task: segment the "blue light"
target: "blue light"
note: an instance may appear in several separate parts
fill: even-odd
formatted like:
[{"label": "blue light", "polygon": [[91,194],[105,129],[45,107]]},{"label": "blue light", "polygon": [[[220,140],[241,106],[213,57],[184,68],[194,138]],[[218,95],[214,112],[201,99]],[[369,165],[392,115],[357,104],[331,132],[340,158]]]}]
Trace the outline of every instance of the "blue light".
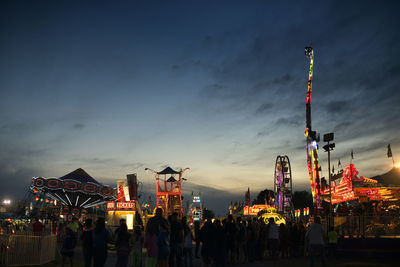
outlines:
[{"label": "blue light", "polygon": [[318,145],[316,141],[314,141],[316,140],[312,141],[312,144],[311,142],[313,149],[318,149]]}]

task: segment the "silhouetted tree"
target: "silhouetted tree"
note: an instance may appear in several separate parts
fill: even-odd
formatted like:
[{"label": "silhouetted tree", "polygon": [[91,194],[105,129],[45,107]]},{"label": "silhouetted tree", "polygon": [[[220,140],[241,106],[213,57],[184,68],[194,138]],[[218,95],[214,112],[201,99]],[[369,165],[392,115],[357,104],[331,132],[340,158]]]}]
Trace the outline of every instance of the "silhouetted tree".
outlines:
[{"label": "silhouetted tree", "polygon": [[295,191],[292,196],[292,198],[293,204],[295,209],[302,209],[306,207],[310,207],[311,210],[313,207],[313,203],[312,194],[309,192],[304,190],[302,191]]},{"label": "silhouetted tree", "polygon": [[213,218],[215,217],[215,215],[213,211],[206,208],[204,208],[203,211],[203,217],[204,219]]},{"label": "silhouetted tree", "polygon": [[252,204],[271,204],[272,200],[274,197],[274,192],[272,191],[273,190],[265,189],[258,194],[257,198],[253,200]]}]

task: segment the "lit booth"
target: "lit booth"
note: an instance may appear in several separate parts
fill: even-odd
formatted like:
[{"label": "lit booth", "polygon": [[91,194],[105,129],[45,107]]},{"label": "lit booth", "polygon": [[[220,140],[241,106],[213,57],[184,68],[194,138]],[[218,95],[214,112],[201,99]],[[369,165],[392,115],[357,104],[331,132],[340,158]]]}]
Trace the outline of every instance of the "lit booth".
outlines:
[{"label": "lit booth", "polygon": [[[137,191],[137,179],[136,174],[127,175],[127,180],[117,180],[117,200],[107,202],[107,212],[108,216],[107,221],[108,225],[112,227],[114,226],[118,226],[121,219],[125,219],[128,229],[129,230],[133,230],[134,226],[138,224],[141,224],[142,220],[141,221],[142,213],[138,202]],[[137,220],[136,216],[141,217]]]}]

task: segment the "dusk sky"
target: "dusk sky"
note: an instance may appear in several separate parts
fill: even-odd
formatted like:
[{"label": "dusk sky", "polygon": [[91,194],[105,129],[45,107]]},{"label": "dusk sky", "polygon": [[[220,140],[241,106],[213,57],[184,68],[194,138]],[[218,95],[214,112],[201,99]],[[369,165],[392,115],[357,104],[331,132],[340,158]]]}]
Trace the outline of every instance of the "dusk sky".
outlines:
[{"label": "dusk sky", "polygon": [[[207,206],[221,214],[231,200],[244,201],[244,192],[250,187],[252,198],[265,188],[273,189],[274,164],[277,155],[288,155],[292,164],[294,190],[309,189],[304,132],[305,128],[305,103],[309,61],[304,54],[304,47],[313,44],[315,54],[312,105],[312,126],[322,134],[334,131],[336,147],[331,156],[336,170],[339,157],[343,165],[350,163],[350,151],[354,151],[354,164],[362,176],[370,177],[389,171],[392,167],[392,160],[386,156],[387,144],[391,144],[394,159],[400,161],[400,64],[399,1],[213,1],[0,1],[0,176],[0,197],[23,198],[33,176],[59,177],[81,167],[98,181],[113,186],[128,173],[137,173],[145,192],[155,192],[155,181],[153,175],[144,171],[145,166],[158,171],[169,165],[175,169],[190,167],[184,176],[189,180],[183,184],[186,197],[192,191],[201,191]],[[323,176],[327,176],[327,153],[323,152],[321,141],[319,153]]]}]

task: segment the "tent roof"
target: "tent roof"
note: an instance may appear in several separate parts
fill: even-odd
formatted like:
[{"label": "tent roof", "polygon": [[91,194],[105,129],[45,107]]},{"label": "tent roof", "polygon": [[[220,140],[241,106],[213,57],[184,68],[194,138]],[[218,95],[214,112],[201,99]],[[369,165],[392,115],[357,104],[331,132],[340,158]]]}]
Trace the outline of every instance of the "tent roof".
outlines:
[{"label": "tent roof", "polygon": [[176,182],[177,180],[173,177],[172,176],[166,181],[169,182]]},{"label": "tent roof", "polygon": [[379,183],[381,183],[387,185],[400,185],[400,168],[396,168],[394,167],[388,172],[384,174],[380,175],[376,177]]},{"label": "tent roof", "polygon": [[78,169],[59,178],[61,180],[74,180],[81,183],[93,183],[99,185],[103,185],[97,181],[93,178],[81,168],[78,168]]},{"label": "tent roof", "polygon": [[165,175],[170,174],[178,174],[181,172],[178,172],[169,167],[166,167],[165,169],[160,172],[157,172],[157,174],[161,174]]}]

